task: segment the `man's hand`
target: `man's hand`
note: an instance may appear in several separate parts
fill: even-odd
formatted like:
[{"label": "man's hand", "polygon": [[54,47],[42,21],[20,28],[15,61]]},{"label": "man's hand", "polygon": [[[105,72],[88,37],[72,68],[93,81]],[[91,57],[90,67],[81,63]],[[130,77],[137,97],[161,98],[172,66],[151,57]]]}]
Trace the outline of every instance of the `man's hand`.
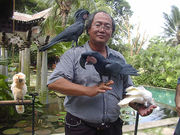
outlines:
[{"label": "man's hand", "polygon": [[154,105],[150,105],[149,107],[145,107],[144,105],[139,105],[138,110],[137,109],[138,113],[142,116],[146,116],[149,115],[153,112],[153,108],[154,109],[158,106]]},{"label": "man's hand", "polygon": [[95,96],[100,93],[104,93],[108,90],[111,90],[113,88],[109,86],[115,83],[111,80],[109,81],[107,83],[103,83],[103,82],[98,85],[93,86],[88,88],[88,92],[87,90],[86,95],[91,97]]},{"label": "man's hand", "polygon": [[152,113],[153,109],[154,109],[158,106],[154,105],[150,105],[149,107],[144,106],[143,104],[135,103],[131,103],[129,104],[130,106],[131,107],[136,110],[137,110],[140,115],[142,116],[146,116]]},{"label": "man's hand", "polygon": [[178,114],[179,118],[180,116],[180,103],[176,103],[176,110]]}]

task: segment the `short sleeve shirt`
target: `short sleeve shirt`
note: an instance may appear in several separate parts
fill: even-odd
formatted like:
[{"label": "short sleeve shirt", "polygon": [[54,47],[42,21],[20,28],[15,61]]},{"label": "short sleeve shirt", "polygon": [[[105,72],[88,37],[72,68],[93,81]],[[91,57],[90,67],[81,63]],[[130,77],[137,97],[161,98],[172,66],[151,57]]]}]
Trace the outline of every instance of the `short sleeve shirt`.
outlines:
[{"label": "short sleeve shirt", "polygon": [[[119,75],[119,77],[113,78],[114,77],[110,78],[115,82],[112,86],[112,90],[106,91],[104,94],[100,93],[97,95],[93,97],[83,96],[66,96],[65,99],[64,104],[66,111],[67,111],[73,115],[82,119],[85,121],[94,123],[109,122],[113,122],[118,119],[120,112],[120,107],[117,105],[122,98],[126,88],[133,85],[131,78],[127,75]],[[50,76],[48,80],[48,84],[52,83],[57,80],[61,78],[65,78],[74,83],[86,86],[93,86],[98,84],[102,80],[101,79],[98,73],[95,69],[93,65],[86,65],[86,69],[84,69],[80,66],[79,61],[80,58],[82,53],[90,51],[93,51],[87,42],[85,45],[78,47],[72,48],[66,52],[62,55],[58,64],[57,64],[55,69]],[[116,51],[111,49],[107,46],[106,46],[108,54],[112,53],[117,56],[125,60],[122,54]],[[103,77],[103,81],[108,81],[108,77]]]},{"label": "short sleeve shirt", "polygon": [[177,83],[178,84],[180,84],[180,78],[179,76]]}]

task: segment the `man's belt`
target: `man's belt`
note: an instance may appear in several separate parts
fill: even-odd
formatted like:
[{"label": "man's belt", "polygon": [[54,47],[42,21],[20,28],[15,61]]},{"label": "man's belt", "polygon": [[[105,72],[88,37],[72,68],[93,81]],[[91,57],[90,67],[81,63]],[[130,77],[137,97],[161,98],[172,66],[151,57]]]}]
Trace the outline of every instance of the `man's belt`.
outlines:
[{"label": "man's belt", "polygon": [[[79,122],[80,123],[84,124],[90,127],[95,128],[98,130],[103,130],[109,128],[114,125],[118,125],[116,124],[121,123],[123,124],[123,121],[119,118],[114,122],[109,122],[105,123],[107,122],[103,123],[105,122],[101,123],[91,123],[83,120],[75,116],[74,116],[71,114],[67,112],[67,117],[71,118]],[[120,121],[122,122],[119,122]]]}]

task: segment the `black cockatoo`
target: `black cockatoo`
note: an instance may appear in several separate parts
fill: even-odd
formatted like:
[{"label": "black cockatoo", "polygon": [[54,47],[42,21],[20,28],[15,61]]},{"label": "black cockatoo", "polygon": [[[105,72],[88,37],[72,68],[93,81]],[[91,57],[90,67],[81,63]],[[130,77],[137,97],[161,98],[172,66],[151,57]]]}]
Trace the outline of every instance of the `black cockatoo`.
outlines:
[{"label": "black cockatoo", "polygon": [[101,53],[95,52],[86,52],[81,55],[80,62],[81,67],[85,69],[85,65],[86,63],[90,64],[94,64],[93,65],[99,74],[102,81],[102,76],[108,76],[110,80],[111,75],[112,76],[117,77],[119,75],[130,75],[135,76],[140,75],[136,72],[138,72],[134,67],[133,69],[132,65],[128,64],[122,59],[112,54],[111,53],[107,59],[100,54]]},{"label": "black cockatoo", "polygon": [[74,15],[76,19],[75,23],[70,26],[64,30],[64,31],[59,34],[54,38],[46,45],[39,48],[39,51],[44,51],[46,50],[55,44],[56,44],[60,42],[66,42],[73,41],[72,46],[74,46],[74,42],[76,42],[76,46],[78,46],[78,40],[79,36],[83,33],[84,29],[85,20],[88,18],[89,12],[87,10],[83,9],[79,9],[75,14],[76,15]]}]

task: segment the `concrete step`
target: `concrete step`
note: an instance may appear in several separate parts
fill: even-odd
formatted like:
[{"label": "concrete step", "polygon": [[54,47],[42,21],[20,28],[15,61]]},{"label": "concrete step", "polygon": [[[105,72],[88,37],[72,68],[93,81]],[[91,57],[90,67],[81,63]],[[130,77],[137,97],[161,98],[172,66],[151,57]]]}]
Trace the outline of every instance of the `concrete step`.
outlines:
[{"label": "concrete step", "polygon": [[[167,126],[175,124],[177,124],[177,123],[179,119],[179,117],[174,117],[170,118],[159,120],[149,122],[145,122],[145,123],[138,124],[138,130],[146,129],[151,128],[159,127],[163,126]],[[133,125],[124,125],[122,130],[124,131],[122,132],[129,132],[134,131],[135,127],[134,123]]]}]

